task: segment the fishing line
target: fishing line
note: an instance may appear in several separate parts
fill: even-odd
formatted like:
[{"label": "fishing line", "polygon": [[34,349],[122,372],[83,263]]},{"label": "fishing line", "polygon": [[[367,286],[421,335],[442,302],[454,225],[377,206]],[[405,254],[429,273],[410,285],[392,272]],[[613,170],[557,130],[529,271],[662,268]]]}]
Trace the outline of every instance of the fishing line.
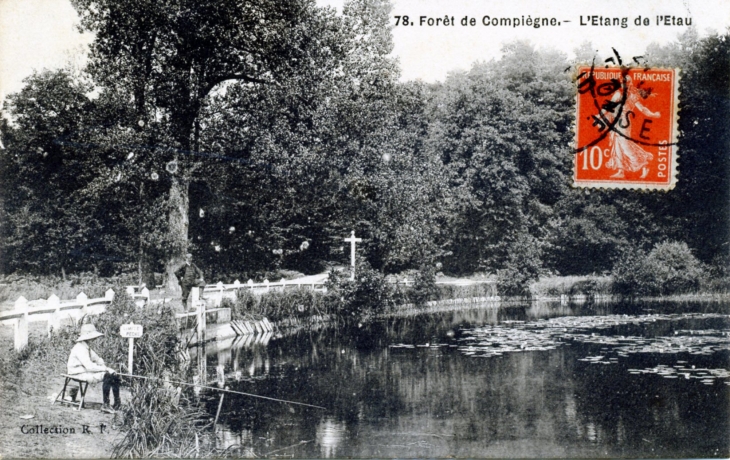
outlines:
[{"label": "fishing line", "polygon": [[159,378],[143,376],[118,372],[117,375],[130,377],[151,380],[162,380],[172,384],[177,384],[196,387],[218,391],[242,395],[257,398],[265,399],[280,402],[327,410],[327,408],[321,406],[304,403],[269,397],[243,392],[197,384],[170,380],[164,380]]}]

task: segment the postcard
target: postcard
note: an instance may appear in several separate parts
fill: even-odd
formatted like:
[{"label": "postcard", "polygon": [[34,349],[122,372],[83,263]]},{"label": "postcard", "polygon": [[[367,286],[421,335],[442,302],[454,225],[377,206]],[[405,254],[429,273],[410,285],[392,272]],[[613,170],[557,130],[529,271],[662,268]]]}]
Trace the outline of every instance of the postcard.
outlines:
[{"label": "postcard", "polygon": [[210,457],[330,458],[729,458],[730,449],[730,2],[697,0],[488,2],[432,0],[1,0],[0,13],[0,458]]}]

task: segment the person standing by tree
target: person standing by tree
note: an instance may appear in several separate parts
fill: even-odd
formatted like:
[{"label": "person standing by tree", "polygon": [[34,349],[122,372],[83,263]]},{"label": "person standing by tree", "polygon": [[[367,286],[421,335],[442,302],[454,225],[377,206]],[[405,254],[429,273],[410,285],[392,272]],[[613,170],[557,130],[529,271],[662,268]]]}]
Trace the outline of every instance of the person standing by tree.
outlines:
[{"label": "person standing by tree", "polygon": [[205,284],[203,271],[192,262],[192,254],[188,253],[185,258],[185,264],[175,272],[175,274],[182,288],[182,298],[183,308],[186,308],[189,295],[192,287],[204,287]]}]

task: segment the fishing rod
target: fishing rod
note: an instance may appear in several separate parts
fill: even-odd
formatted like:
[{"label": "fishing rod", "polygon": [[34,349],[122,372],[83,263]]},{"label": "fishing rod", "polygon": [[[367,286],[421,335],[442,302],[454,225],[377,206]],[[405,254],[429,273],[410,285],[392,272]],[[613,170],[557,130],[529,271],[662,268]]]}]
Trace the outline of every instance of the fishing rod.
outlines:
[{"label": "fishing rod", "polygon": [[[166,382],[173,384],[177,384],[196,387],[218,391],[242,395],[257,398],[265,399],[279,402],[292,404],[321,409],[327,410],[327,408],[321,406],[304,403],[269,397],[243,392],[197,384],[177,381],[167,380]],[[159,378],[142,376],[138,375],[117,372],[117,375],[130,377],[151,380],[164,380]]]}]

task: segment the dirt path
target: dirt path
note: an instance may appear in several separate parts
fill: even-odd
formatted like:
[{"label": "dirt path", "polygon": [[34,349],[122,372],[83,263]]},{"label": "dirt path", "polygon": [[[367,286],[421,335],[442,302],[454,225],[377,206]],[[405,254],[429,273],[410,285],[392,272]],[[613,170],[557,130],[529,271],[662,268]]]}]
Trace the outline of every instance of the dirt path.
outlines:
[{"label": "dirt path", "polygon": [[[64,380],[60,375],[66,363],[44,363],[44,368],[22,369],[16,382],[0,375],[0,458],[110,458],[114,443],[123,434],[113,426],[114,415],[103,413],[99,410],[102,400],[101,384],[89,386],[84,410],[80,411],[65,405],[51,404],[52,396],[62,389]],[[0,350],[12,349],[12,328],[2,327],[0,331]],[[130,394],[123,386],[121,392],[122,401],[129,401]],[[49,428],[49,434],[42,433],[45,428]],[[51,433],[59,429],[62,433]]]}]

